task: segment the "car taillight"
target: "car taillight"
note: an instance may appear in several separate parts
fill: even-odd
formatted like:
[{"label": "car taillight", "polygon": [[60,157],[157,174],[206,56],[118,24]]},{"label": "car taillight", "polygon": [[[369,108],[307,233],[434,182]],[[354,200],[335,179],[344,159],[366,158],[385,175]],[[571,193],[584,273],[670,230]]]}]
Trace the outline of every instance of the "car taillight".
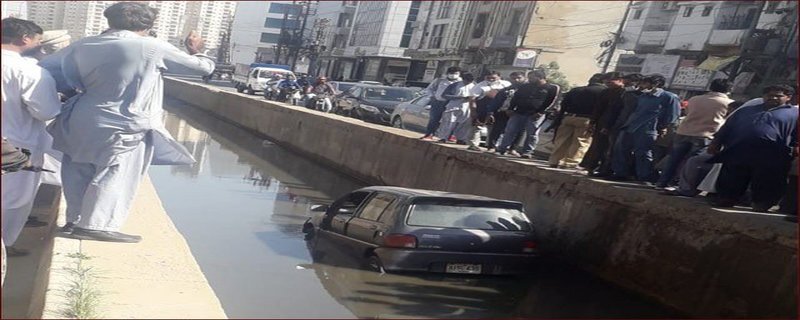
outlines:
[{"label": "car taillight", "polygon": [[523,243],[523,247],[522,251],[525,253],[530,253],[534,252],[537,246],[537,243],[533,241],[526,241]]},{"label": "car taillight", "polygon": [[414,235],[398,234],[390,234],[385,236],[383,242],[385,247],[408,248],[417,248],[417,239]]}]

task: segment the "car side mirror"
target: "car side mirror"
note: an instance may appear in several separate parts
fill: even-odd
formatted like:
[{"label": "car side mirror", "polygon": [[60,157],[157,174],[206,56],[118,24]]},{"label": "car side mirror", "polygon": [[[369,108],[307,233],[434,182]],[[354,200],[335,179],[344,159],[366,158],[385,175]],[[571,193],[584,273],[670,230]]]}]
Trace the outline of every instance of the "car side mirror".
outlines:
[{"label": "car side mirror", "polygon": [[423,108],[426,110],[430,110],[431,109],[431,105],[427,105]]},{"label": "car side mirror", "polygon": [[327,205],[312,205],[310,209],[313,212],[326,212],[329,208],[329,206]]}]

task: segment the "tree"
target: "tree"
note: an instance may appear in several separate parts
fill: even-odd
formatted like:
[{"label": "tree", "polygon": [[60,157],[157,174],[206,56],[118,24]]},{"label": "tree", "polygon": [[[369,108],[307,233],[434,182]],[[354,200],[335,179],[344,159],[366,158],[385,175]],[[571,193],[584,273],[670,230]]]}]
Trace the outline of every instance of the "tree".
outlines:
[{"label": "tree", "polygon": [[569,91],[572,87],[566,77],[563,73],[559,71],[560,67],[558,63],[553,61],[546,65],[540,65],[538,69],[544,70],[547,76],[547,81],[557,85],[561,87],[561,92],[565,92]]}]

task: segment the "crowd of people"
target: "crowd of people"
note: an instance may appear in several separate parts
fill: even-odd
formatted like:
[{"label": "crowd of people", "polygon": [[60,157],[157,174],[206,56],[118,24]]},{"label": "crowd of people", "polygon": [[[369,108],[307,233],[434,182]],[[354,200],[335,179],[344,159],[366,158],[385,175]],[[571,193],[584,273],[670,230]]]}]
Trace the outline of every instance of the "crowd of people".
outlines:
[{"label": "crowd of people", "polygon": [[512,72],[506,82],[498,72],[489,72],[482,76],[483,81],[476,83],[473,75],[451,66],[444,76],[432,82],[425,91],[431,97],[430,118],[423,140],[468,145],[467,150],[482,151],[475,133],[487,126],[486,152],[530,159],[538,143],[545,117],[552,116],[552,124],[544,130],[555,130],[554,147],[547,161],[551,168],[574,169],[589,176],[614,181],[637,182],[661,191],[665,195],[692,197],[705,193],[714,207],[750,206],[756,212],[771,212],[779,204],[778,212],[796,216],[797,178],[797,110],[796,87],[780,85],[765,86],[762,97],[744,101],[735,101],[728,96],[733,84],[724,78],[711,81],[708,92],[685,100],[665,89],[666,79],[661,75],[624,74],[617,72],[593,75],[586,86],[576,87],[561,95],[559,86],[547,82],[546,72],[535,70],[528,73]]},{"label": "crowd of people", "polygon": [[140,242],[142,237],[121,232],[139,184],[151,165],[191,164],[195,161],[189,152],[169,135],[163,124],[163,72],[207,76],[214,71],[215,62],[203,52],[204,41],[193,31],[184,40],[186,52],[155,37],[151,31],[159,12],[146,4],[135,2],[118,2],[103,11],[110,28],[99,35],[87,37],[70,44],[65,31],[46,32],[33,22],[15,18],[2,19],[2,130],[3,142],[2,209],[2,239],[9,256],[26,255],[27,251],[13,247],[24,226],[32,224],[29,218],[36,193],[41,183],[48,182],[43,173],[57,171],[50,182],[61,185],[66,203],[66,224],[61,230],[64,235],[79,239],[116,242]]}]

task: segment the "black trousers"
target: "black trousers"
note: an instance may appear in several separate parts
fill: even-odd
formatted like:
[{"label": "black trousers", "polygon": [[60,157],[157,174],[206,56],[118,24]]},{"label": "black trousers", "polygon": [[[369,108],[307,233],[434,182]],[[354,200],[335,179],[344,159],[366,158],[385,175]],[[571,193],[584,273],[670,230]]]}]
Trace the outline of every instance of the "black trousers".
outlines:
[{"label": "black trousers", "polygon": [[607,161],[604,160],[608,151],[610,145],[609,136],[606,134],[601,133],[597,129],[593,134],[592,141],[579,166],[591,172],[598,168],[600,164]]},{"label": "black trousers", "polygon": [[791,162],[783,160],[777,160],[768,164],[757,164],[724,163],[721,170],[717,181],[716,188],[719,197],[723,199],[734,200],[742,198],[749,185],[752,195],[752,202],[757,205],[764,206],[773,206],[783,197],[787,186],[787,182],[788,172]]},{"label": "black trousers", "polygon": [[794,175],[789,176],[789,181],[788,186],[783,198],[779,203],[780,207],[779,212],[792,215],[797,215],[797,211],[798,181],[798,176]]}]

